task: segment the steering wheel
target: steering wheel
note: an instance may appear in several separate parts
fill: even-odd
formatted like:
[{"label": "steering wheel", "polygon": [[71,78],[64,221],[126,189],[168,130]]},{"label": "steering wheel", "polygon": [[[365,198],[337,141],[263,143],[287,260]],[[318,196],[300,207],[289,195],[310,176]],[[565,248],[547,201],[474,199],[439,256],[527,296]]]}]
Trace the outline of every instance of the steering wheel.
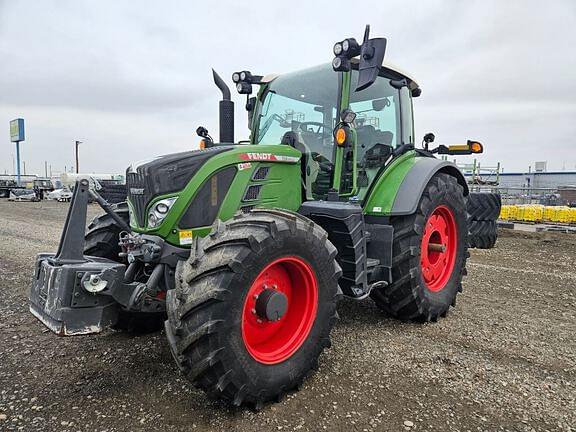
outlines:
[{"label": "steering wheel", "polygon": [[[303,121],[305,122],[300,122],[298,125],[298,129],[299,129],[306,132],[310,132],[318,134],[322,133],[324,136],[326,128],[325,124],[324,123],[312,121]],[[310,131],[308,130],[308,126],[317,127],[317,129],[315,132],[314,130]]]}]

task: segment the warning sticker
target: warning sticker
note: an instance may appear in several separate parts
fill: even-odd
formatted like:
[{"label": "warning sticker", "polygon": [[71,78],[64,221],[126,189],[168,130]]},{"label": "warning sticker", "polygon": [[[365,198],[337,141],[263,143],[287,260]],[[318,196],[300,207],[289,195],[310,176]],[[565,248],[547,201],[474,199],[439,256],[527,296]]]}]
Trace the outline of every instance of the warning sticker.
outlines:
[{"label": "warning sticker", "polygon": [[245,162],[247,163],[239,163],[238,166],[238,170],[240,171],[251,168],[252,166],[253,165],[249,162]]},{"label": "warning sticker", "polygon": [[182,230],[184,231],[179,231],[179,241],[180,245],[188,245],[192,244],[193,235],[191,230]]}]

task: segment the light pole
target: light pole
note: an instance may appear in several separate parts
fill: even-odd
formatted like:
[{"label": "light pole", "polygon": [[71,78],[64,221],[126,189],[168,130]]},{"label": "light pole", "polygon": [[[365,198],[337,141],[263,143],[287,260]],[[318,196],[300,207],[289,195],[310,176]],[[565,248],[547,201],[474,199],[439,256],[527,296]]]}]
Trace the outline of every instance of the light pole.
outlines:
[{"label": "light pole", "polygon": [[79,163],[78,146],[83,142],[76,140],[75,143],[75,147],[76,165],[76,172],[78,175],[79,171]]}]

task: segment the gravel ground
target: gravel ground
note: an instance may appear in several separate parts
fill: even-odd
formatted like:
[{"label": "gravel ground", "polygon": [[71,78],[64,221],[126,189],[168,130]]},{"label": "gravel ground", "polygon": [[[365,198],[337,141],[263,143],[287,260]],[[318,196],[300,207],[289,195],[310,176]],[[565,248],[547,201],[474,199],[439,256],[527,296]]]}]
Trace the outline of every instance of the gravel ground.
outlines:
[{"label": "gravel ground", "polygon": [[[332,332],[333,346],[321,356],[320,369],[306,383],[301,391],[258,412],[242,409],[233,409],[209,400],[186,381],[173,364],[163,333],[144,336],[135,336],[111,330],[99,335],[60,338],[48,332],[28,311],[27,299],[35,253],[56,249],[68,205],[59,203],[12,203],[0,201],[0,430],[49,431],[191,431],[268,431],[291,430],[314,431],[401,431],[406,430],[513,431],[576,430],[576,236],[509,232],[500,238],[494,250],[472,250],[463,294],[458,297],[458,307],[439,323],[423,325],[402,323],[385,317],[369,300],[358,302],[343,299],[338,306],[341,319]],[[88,213],[95,215],[99,208],[91,206]]]}]

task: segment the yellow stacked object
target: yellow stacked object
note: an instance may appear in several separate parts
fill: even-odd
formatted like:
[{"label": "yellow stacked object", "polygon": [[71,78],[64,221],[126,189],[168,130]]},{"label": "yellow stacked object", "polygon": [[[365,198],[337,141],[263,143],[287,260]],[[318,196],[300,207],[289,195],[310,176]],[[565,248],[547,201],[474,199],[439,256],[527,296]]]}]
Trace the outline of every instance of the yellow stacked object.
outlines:
[{"label": "yellow stacked object", "polygon": [[502,205],[500,215],[500,219],[505,220],[511,220],[531,222],[546,222],[569,223],[576,223],[576,208],[571,208],[564,206],[546,206],[534,204],[528,204],[526,205]]},{"label": "yellow stacked object", "polygon": [[554,220],[556,211],[555,212],[556,207],[550,206],[546,206],[544,209],[544,214],[543,216],[544,220],[550,221]]}]

